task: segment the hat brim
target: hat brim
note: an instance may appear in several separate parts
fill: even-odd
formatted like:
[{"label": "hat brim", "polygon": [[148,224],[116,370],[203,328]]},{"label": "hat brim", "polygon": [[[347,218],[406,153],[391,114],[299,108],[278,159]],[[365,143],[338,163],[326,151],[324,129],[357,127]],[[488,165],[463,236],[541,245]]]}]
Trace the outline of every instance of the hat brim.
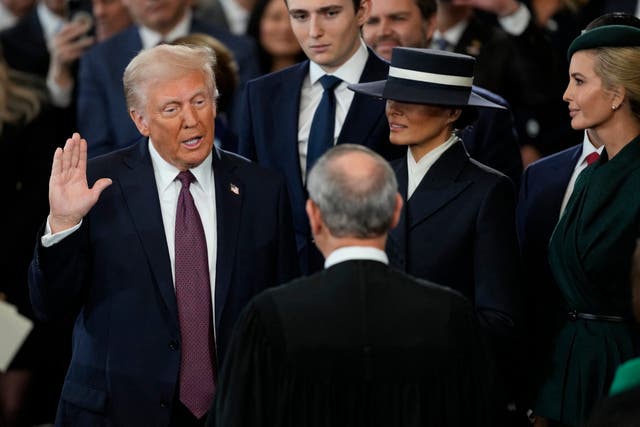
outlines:
[{"label": "hat brim", "polygon": [[355,84],[349,84],[348,88],[357,93],[379,98],[417,104],[436,105],[451,107],[459,107],[470,106],[501,109],[507,109],[504,105],[497,104],[477,94],[472,91],[467,95],[469,89],[465,88],[461,91],[455,91],[450,87],[446,87],[439,85],[418,84],[414,85],[407,85],[407,81],[403,81],[402,85],[388,85],[388,80],[377,81]]}]

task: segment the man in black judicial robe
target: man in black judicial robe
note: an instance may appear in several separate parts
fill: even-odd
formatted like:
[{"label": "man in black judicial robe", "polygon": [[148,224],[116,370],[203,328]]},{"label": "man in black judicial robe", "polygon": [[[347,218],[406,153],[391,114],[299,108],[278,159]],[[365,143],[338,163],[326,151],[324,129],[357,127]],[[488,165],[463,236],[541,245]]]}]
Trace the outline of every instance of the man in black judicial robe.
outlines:
[{"label": "man in black judicial robe", "polygon": [[306,206],[315,243],[326,258],[324,270],[260,294],[249,303],[237,323],[207,425],[212,426],[406,426],[493,426],[495,402],[492,384],[492,371],[483,337],[470,303],[458,293],[426,281],[416,279],[390,268],[384,249],[388,231],[397,224],[402,204],[394,174],[384,159],[365,147],[342,143],[328,151],[314,166],[308,178],[309,199]]}]

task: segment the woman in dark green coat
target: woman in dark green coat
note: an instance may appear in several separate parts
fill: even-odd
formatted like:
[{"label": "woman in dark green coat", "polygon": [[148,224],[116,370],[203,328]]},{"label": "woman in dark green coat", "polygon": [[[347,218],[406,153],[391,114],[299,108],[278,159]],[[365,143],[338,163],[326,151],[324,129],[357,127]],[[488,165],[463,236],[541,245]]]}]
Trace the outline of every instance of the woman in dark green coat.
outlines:
[{"label": "woman in dark green coat", "polygon": [[607,25],[586,31],[573,42],[569,50],[570,64],[570,82],[563,97],[568,105],[573,129],[590,129],[590,138],[595,138],[606,148],[600,159],[582,172],[577,181],[568,205],[551,238],[549,254],[550,265],[564,299],[565,306],[560,308],[566,315],[555,336],[551,354],[541,364],[548,367],[543,385],[537,394],[535,426],[580,426],[586,421],[596,401],[606,395],[616,368],[622,362],[636,356],[637,331],[632,320],[630,282],[630,262],[640,227],[640,29],[622,25]]}]

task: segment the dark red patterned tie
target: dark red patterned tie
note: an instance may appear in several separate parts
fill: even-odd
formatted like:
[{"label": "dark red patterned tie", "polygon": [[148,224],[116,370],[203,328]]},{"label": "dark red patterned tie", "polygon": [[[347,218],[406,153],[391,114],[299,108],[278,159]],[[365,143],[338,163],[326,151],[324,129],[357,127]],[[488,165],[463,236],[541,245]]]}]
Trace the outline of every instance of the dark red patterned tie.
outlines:
[{"label": "dark red patterned tie", "polygon": [[175,285],[182,345],[179,381],[179,399],[197,418],[201,418],[209,410],[215,391],[216,374],[214,365],[215,357],[215,345],[212,320],[210,279],[208,265],[207,247],[202,223],[189,188],[195,178],[189,170],[178,173],[177,179],[181,181],[182,185],[177,204],[175,231]]},{"label": "dark red patterned tie", "polygon": [[587,165],[590,165],[599,159],[600,155],[598,152],[593,152],[588,155],[587,155],[585,159],[587,163]]}]

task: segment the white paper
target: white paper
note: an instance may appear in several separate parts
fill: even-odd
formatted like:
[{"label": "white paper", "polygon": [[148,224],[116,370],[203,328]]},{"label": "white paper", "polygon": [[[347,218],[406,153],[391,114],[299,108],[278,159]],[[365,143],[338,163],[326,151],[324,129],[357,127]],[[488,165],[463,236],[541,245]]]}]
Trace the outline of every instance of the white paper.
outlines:
[{"label": "white paper", "polygon": [[22,315],[17,311],[16,307],[4,301],[0,301],[0,372],[5,372],[13,358],[21,346],[33,327],[32,321]]}]

